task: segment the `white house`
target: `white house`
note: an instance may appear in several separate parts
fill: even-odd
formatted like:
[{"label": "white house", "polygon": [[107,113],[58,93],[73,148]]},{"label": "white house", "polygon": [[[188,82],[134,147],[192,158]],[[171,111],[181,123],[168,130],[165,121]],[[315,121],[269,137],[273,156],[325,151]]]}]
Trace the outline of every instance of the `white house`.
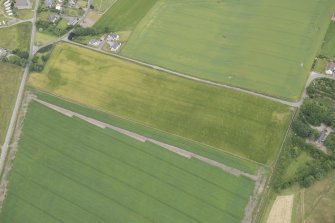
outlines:
[{"label": "white house", "polygon": [[326,67],[326,71],[325,71],[327,75],[333,75],[335,72],[335,62],[331,62],[329,63],[328,63]]},{"label": "white house", "polygon": [[89,45],[96,46],[96,47],[100,45],[101,41],[99,40],[94,39],[89,41]]},{"label": "white house", "polygon": [[120,39],[118,38],[120,38],[118,34],[114,33],[110,33],[109,35],[108,33],[107,40],[108,41],[115,41]]},{"label": "white house", "polygon": [[116,52],[121,46],[121,43],[117,42],[109,42],[110,49],[112,52]]},{"label": "white house", "polygon": [[56,4],[55,9],[60,11],[61,9],[62,11],[62,5],[60,4]]},{"label": "white house", "polygon": [[8,4],[10,4],[12,3],[8,0],[5,2],[4,2],[3,6],[4,4],[4,6]]}]

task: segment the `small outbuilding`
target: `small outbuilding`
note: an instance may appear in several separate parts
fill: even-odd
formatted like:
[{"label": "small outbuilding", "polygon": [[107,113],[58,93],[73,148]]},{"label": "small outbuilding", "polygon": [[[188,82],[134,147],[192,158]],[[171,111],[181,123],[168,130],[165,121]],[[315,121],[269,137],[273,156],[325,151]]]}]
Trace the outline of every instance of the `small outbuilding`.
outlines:
[{"label": "small outbuilding", "polygon": [[0,59],[4,58],[4,56],[5,58],[8,52],[6,49],[2,48],[0,48]]},{"label": "small outbuilding", "polygon": [[89,41],[89,45],[96,46],[96,47],[100,45],[101,43],[101,41],[99,40],[93,39]]},{"label": "small outbuilding", "polygon": [[55,9],[60,11],[61,9],[62,11],[62,4],[58,4],[60,3],[56,4]]},{"label": "small outbuilding", "polygon": [[335,62],[331,61],[333,62],[329,62],[326,67],[326,72],[325,70],[326,74],[331,75],[333,75],[335,72]]},{"label": "small outbuilding", "polygon": [[61,17],[59,15],[55,14],[49,14],[48,19],[50,22],[54,23]]}]

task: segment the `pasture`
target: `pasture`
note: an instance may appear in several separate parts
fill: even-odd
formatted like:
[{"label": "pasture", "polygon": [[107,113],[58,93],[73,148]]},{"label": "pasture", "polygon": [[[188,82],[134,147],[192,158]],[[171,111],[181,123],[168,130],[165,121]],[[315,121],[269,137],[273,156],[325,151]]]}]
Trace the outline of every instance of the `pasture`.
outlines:
[{"label": "pasture", "polygon": [[95,23],[94,27],[99,28],[109,27],[112,31],[126,31],[133,30],[139,22],[147,13],[153,6],[158,0],[118,0],[111,8],[107,10],[103,16]]},{"label": "pasture", "polygon": [[314,59],[320,47],[330,21],[335,5],[334,0],[297,0],[267,1],[257,0],[253,1],[213,0],[202,1],[194,0],[187,1],[173,0],[163,0],[158,2],[141,21],[134,31],[128,42],[121,50],[122,55],[201,78],[223,83],[282,98],[297,100],[300,96]]},{"label": "pasture", "polygon": [[139,123],[133,122],[111,114],[76,103],[64,100],[58,97],[30,88],[29,90],[40,99],[55,105],[103,122],[139,134],[176,147],[181,148],[194,153],[227,165],[234,168],[253,175],[257,175],[257,172],[261,166],[259,164],[243,159],[237,157],[216,148],[205,145],[188,139],[161,131],[157,129],[150,128]]},{"label": "pasture", "polygon": [[29,51],[30,36],[31,32],[31,23],[29,22],[25,22],[27,23],[22,23],[17,25],[6,28],[4,28],[0,29],[0,40],[1,38],[0,44],[0,48],[5,48],[13,50],[18,48]]},{"label": "pasture", "polygon": [[25,120],[17,154],[9,178],[8,193],[0,217],[1,223],[27,222],[42,223],[65,222],[99,223],[106,222],[158,222],[162,223],[181,222],[225,222],[236,223],[240,222],[244,215],[244,211],[254,187],[254,183],[242,177],[236,177],[216,168],[194,159],[187,159],[149,143],[143,143],[108,129],[101,129],[78,119],[67,117],[35,102],[31,102]]},{"label": "pasture", "polygon": [[14,105],[17,92],[20,83],[22,71],[20,67],[10,64],[0,62],[0,118],[0,146],[2,146],[5,136]]},{"label": "pasture", "polygon": [[320,55],[329,59],[334,59],[335,57],[335,42],[334,38],[335,34],[335,22],[331,22],[324,40],[323,44],[321,48]]},{"label": "pasture", "polygon": [[99,13],[103,14],[102,13],[106,12],[106,10],[107,10],[118,0],[93,0],[92,2],[92,6],[93,4],[95,11],[96,9]]},{"label": "pasture", "polygon": [[141,124],[221,149],[234,154],[263,163],[268,163],[273,160],[280,146],[289,121],[293,111],[287,106],[255,96],[209,85],[181,78],[131,63],[122,60],[73,45],[63,43],[56,46],[43,72],[39,73],[32,73],[29,79],[29,85],[41,90],[76,102]]}]

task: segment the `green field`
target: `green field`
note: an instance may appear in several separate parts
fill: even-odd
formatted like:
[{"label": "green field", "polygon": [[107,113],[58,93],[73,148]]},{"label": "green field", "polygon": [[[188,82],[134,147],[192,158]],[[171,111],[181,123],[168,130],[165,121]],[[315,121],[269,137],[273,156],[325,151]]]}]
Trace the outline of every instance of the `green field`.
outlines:
[{"label": "green field", "polygon": [[224,222],[235,223],[240,222],[244,215],[244,209],[253,190],[254,183],[242,177],[235,177],[221,170],[194,159],[186,159],[152,144],[139,142],[111,130],[101,129],[78,119],[66,117],[39,104],[32,102],[25,120],[19,147],[9,179],[8,193],[0,217],[1,223],[31,222],[38,223],[67,222],[97,223],[102,222],[158,222],[162,223],[181,222]]},{"label": "green field", "polygon": [[94,7],[94,9],[101,13],[103,13],[111,7],[117,0],[93,0],[92,3],[92,4]]},{"label": "green field", "polygon": [[100,28],[108,27],[115,31],[126,31],[134,29],[138,23],[147,13],[153,6],[158,0],[118,0],[98,21],[93,27]]},{"label": "green field", "polygon": [[22,70],[17,66],[0,62],[0,146],[2,145],[4,140],[7,129],[14,105],[17,92],[20,83]]},{"label": "green field", "polygon": [[36,32],[35,35],[35,45],[39,46],[43,46],[44,45],[52,42],[56,40],[58,38],[48,33],[40,32]]},{"label": "green field", "polygon": [[335,22],[332,22],[329,27],[327,33],[325,37],[324,42],[321,48],[320,55],[329,59],[334,59],[335,57],[335,37],[334,39],[335,33]]},{"label": "green field", "polygon": [[144,125],[200,142],[259,162],[266,163],[271,162],[275,156],[280,146],[292,112],[287,106],[258,97],[234,91],[208,85],[170,75],[151,69],[72,45],[64,43],[56,46],[43,72],[39,73],[32,73],[29,80],[31,86],[67,99],[140,123]]},{"label": "green field", "polygon": [[31,24],[32,23],[28,22],[27,23],[23,23],[13,26],[6,28],[4,28],[0,29],[0,48],[4,48],[13,50],[17,48],[28,50],[29,48],[31,29]]},{"label": "green field", "polygon": [[279,97],[297,100],[300,96],[315,56],[320,47],[330,21],[335,4],[333,0],[293,0],[270,1],[256,0],[252,1],[244,0],[239,1],[231,0],[209,0],[205,1],[193,0],[186,1],[174,0],[160,0],[147,14],[138,25],[127,43],[121,50],[122,55],[202,78],[224,83]]},{"label": "green field", "polygon": [[35,94],[38,98],[42,100],[61,107],[95,119],[118,127],[159,141],[171,145],[175,146],[216,161],[225,164],[229,166],[254,175],[257,175],[257,172],[261,166],[256,163],[248,161],[250,160],[241,159],[223,151],[206,145],[171,134],[151,128],[142,125],[138,123],[132,122],[128,120],[120,118],[120,117],[103,112],[78,104],[67,101],[49,94],[43,93],[35,89],[30,88],[29,90]]},{"label": "green field", "polygon": [[4,141],[7,129],[14,105],[16,97],[16,94],[20,84],[21,76],[22,71],[20,67],[10,64],[0,62],[0,115],[0,146]]}]

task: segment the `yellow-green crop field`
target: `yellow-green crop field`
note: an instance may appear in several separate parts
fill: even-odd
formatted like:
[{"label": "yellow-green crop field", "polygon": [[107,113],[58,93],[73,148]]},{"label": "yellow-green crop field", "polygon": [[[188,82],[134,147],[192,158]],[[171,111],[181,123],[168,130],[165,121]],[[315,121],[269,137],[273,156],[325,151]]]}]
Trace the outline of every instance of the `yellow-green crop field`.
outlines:
[{"label": "yellow-green crop field", "polygon": [[122,60],[73,45],[63,43],[56,46],[43,72],[39,73],[32,73],[29,80],[30,85],[41,90],[84,105],[88,106],[140,123],[144,125],[200,142],[237,155],[263,163],[270,163],[274,158],[282,142],[292,111],[288,106],[262,98],[177,77]]}]

